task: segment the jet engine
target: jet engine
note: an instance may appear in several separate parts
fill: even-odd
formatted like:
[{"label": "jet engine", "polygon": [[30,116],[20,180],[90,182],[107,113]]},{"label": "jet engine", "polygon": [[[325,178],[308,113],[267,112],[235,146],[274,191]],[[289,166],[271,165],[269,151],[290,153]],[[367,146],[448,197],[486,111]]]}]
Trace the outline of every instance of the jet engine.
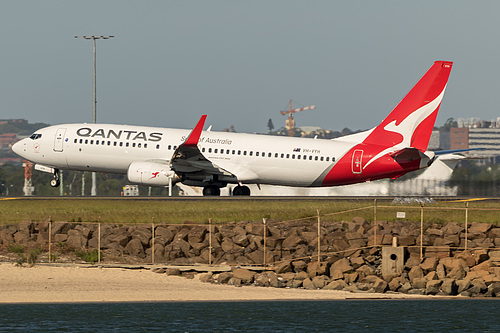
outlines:
[{"label": "jet engine", "polygon": [[132,183],[141,185],[154,186],[168,186],[171,178],[171,184],[173,184],[180,181],[180,179],[170,167],[168,164],[164,164],[155,162],[137,161],[130,164],[127,173],[128,180]]}]

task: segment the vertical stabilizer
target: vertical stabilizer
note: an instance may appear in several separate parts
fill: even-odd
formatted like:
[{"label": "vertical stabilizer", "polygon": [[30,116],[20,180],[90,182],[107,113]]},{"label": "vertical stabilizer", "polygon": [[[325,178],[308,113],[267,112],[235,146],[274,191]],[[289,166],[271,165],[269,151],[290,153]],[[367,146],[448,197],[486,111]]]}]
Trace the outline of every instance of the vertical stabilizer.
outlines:
[{"label": "vertical stabilizer", "polygon": [[448,61],[436,61],[433,65],[403,99],[384,120],[364,141],[364,143],[371,144],[380,145],[397,149],[409,147],[417,148],[421,151],[426,151],[447,83],[453,63]]}]

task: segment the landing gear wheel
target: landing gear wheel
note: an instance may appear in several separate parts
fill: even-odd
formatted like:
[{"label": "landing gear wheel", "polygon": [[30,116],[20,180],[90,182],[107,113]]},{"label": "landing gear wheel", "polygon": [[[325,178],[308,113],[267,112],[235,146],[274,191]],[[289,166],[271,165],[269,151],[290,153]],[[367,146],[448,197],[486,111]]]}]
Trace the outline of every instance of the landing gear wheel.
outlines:
[{"label": "landing gear wheel", "polygon": [[246,186],[236,186],[233,190],[233,196],[249,196],[250,194],[250,189]]},{"label": "landing gear wheel", "polygon": [[220,188],[214,185],[208,185],[204,187],[203,191],[203,195],[206,196],[220,196]]},{"label": "landing gear wheel", "polygon": [[59,169],[55,169],[54,172],[53,178],[54,177],[50,182],[50,185],[53,187],[59,187],[60,185],[60,176]]}]

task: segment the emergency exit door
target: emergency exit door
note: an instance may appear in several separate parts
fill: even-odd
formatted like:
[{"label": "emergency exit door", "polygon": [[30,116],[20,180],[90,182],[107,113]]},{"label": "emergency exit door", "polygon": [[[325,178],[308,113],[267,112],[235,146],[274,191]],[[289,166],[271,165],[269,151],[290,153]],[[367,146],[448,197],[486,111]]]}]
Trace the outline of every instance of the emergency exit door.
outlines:
[{"label": "emergency exit door", "polygon": [[361,174],[362,172],[362,162],[363,150],[355,150],[353,154],[352,161],[352,173],[355,174]]}]

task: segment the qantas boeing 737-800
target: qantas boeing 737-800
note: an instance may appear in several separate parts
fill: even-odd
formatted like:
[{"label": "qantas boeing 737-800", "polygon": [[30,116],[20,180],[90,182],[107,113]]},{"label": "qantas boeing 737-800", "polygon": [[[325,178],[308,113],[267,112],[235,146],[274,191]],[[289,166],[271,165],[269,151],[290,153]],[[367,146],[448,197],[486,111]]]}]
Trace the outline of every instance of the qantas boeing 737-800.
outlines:
[{"label": "qantas boeing 737-800", "polygon": [[377,128],[331,140],[282,137],[264,135],[203,131],[206,115],[203,115],[193,130],[104,124],[67,124],[52,126],[38,130],[28,138],[20,140],[12,148],[16,154],[36,164],[35,169],[53,173],[52,186],[59,186],[59,171],[63,169],[127,174],[128,180],[132,183],[151,186],[166,186],[179,181],[187,185],[203,187],[203,195],[220,195],[220,189],[228,184],[239,184],[233,190],[233,195],[250,195],[250,189],[243,184],[263,184],[310,187],[345,185],[385,178],[395,178],[430,165],[436,157],[435,153],[426,150],[444,93],[453,63],[448,61],[436,61],[420,80]]}]

